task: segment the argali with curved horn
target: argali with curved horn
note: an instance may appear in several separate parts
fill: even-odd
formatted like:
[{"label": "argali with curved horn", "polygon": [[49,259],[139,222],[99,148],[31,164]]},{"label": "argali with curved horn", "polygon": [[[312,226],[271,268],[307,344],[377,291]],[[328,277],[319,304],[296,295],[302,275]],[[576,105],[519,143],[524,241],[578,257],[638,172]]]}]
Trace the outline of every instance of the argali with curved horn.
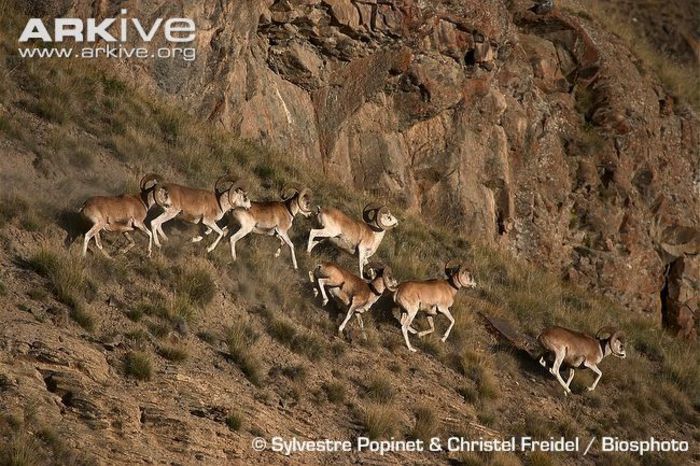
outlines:
[{"label": "argali with curved horn", "polygon": [[[162,179],[156,174],[147,174],[139,181],[140,193],[136,195],[125,194],[118,196],[97,196],[88,198],[78,211],[93,225],[85,234],[82,251],[82,256],[86,255],[89,241],[94,237],[97,247],[105,256],[110,257],[103,249],[100,236],[102,230],[122,233],[129,243],[119,251],[126,254],[136,244],[128,233],[136,228],[148,237],[148,256],[150,257],[152,250],[152,233],[145,225],[148,210],[156,203],[154,193]],[[170,201],[167,195],[162,198],[163,205],[168,205]]]},{"label": "argali with curved horn", "polygon": [[[398,220],[386,207],[368,204],[363,210],[363,222],[352,218],[336,208],[323,208],[319,210],[318,219],[322,229],[312,229],[309,234],[307,252],[310,253],[314,247],[327,237],[333,244],[349,253],[358,255],[360,277],[364,278],[363,272],[368,260],[377,250],[387,230],[394,228],[398,225]],[[323,239],[316,241],[317,238]]]},{"label": "argali with curved horn", "polygon": [[[433,318],[438,312],[446,316],[451,322],[441,340],[446,341],[455,322],[451,314],[450,309],[453,305],[456,293],[462,288],[474,288],[476,284],[469,271],[461,265],[457,265],[451,260],[445,266],[446,279],[435,279],[424,281],[409,281],[401,283],[394,294],[394,302],[400,305],[402,309],[401,322],[403,335],[407,346],[410,351],[415,352],[416,350],[411,344],[408,337],[408,333],[417,334],[420,338],[435,331]],[[418,332],[411,325],[419,311],[427,312],[430,329]]]},{"label": "argali with curved horn", "polygon": [[[157,204],[163,209],[163,213],[151,221],[151,227],[155,244],[160,248],[159,235],[168,240],[162,228],[163,224],[177,217],[192,224],[203,224],[207,229],[204,234],[209,234],[212,230],[218,235],[215,241],[207,248],[207,252],[211,252],[223,237],[226,232],[216,224],[230,210],[235,208],[248,209],[251,204],[246,191],[238,180],[230,176],[222,176],[216,182],[213,191],[188,187],[173,183],[161,184],[156,191],[155,199]],[[169,204],[161,203],[161,198],[166,192],[169,199]],[[199,241],[203,238],[199,235],[191,239],[193,243]]]},{"label": "argali with curved horn", "polygon": [[351,272],[331,262],[322,262],[313,271],[309,271],[309,280],[316,285],[314,292],[315,296],[322,295],[324,306],[329,302],[328,293],[348,308],[347,315],[337,331],[341,334],[351,317],[355,315],[359,323],[364,338],[366,338],[362,317],[363,313],[369,310],[374,303],[388,290],[393,292],[396,288],[397,284],[390,267],[379,263],[370,263],[365,266],[365,271],[370,280],[364,280]]},{"label": "argali with curved horn", "polygon": [[[574,368],[584,367],[590,369],[597,374],[597,378],[587,390],[594,391],[603,374],[597,366],[603,358],[611,354],[620,358],[626,358],[624,333],[616,328],[607,326],[600,329],[594,336],[557,326],[547,328],[536,338],[546,353],[539,358],[540,365],[547,367],[546,356],[553,356],[554,360],[552,366],[549,370],[555,377],[565,390],[566,396],[572,392],[569,387],[574,375]],[[566,383],[562,378],[559,372],[562,363],[569,367],[569,375]]]},{"label": "argali with curved horn", "polygon": [[294,219],[298,213],[308,218],[313,212],[311,205],[312,192],[308,189],[297,186],[287,186],[280,192],[281,201],[252,202],[249,209],[234,209],[232,215],[237,221],[240,227],[230,238],[231,253],[233,260],[236,260],[236,251],[235,246],[238,241],[252,232],[258,234],[276,236],[280,241],[280,246],[275,253],[275,257],[279,257],[282,246],[286,244],[290,250],[294,269],[298,269],[298,267],[293,244],[288,235]]}]

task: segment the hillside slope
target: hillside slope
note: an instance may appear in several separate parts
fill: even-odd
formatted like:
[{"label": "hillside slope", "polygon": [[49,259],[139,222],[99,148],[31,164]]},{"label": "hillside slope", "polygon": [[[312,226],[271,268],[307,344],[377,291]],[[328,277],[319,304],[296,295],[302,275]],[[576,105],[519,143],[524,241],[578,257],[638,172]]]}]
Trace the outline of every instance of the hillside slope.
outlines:
[{"label": "hillside slope", "polygon": [[[354,188],[386,196],[416,214],[509,248],[514,254],[616,300],[631,309],[671,320],[688,304],[696,313],[697,303],[680,302],[664,288],[699,288],[700,201],[698,192],[700,125],[692,108],[698,109],[697,65],[678,65],[665,52],[658,32],[648,37],[639,30],[676,26],[668,44],[684,34],[691,40],[698,28],[697,1],[652,2],[626,9],[624,1],[562,0],[554,11],[544,16],[529,12],[532,0],[486,1],[265,0],[240,2],[158,0],[128,5],[130,13],[148,22],[163,15],[192,17],[198,26],[197,60],[119,61],[123,76],[179,103],[197,116],[238,136],[270,146],[300,163],[312,163],[327,176]],[[77,1],[37,2],[33,14],[107,18],[119,13],[114,3]]]},{"label": "hillside slope", "polygon": [[[240,260],[233,264],[225,246],[206,256],[203,245],[187,243],[195,229],[179,224],[169,229],[171,240],[150,259],[144,258],[145,240],[127,255],[108,260],[93,252],[80,260],[78,243],[67,244],[77,227],[76,210],[87,195],[134,191],[140,175],[150,171],[193,186],[208,187],[225,170],[247,178],[253,198],[275,198],[283,184],[294,181],[313,188],[317,202],[358,212],[365,202],[382,197],[319,175],[317,166],[240,140],[216,125],[183,113],[177,104],[137,87],[105,63],[70,61],[22,61],[13,56],[13,35],[7,34],[0,53],[0,365],[0,464],[125,464],[129,463],[288,464],[346,463],[397,464],[453,463],[502,465],[587,464],[690,464],[698,462],[700,379],[697,345],[660,333],[657,322],[598,295],[562,282],[558,274],[550,274],[452,226],[441,226],[387,195],[402,224],[387,236],[378,256],[392,265],[398,278],[439,277],[446,259],[461,258],[474,271],[479,287],[461,293],[454,311],[458,324],[445,345],[434,335],[420,342],[416,355],[405,350],[392,304],[384,300],[365,320],[369,338],[363,341],[354,322],[346,339],[336,337],[341,309],[315,301],[305,273],[319,260],[329,257],[353,268],[355,260],[326,248],[310,257],[300,251],[313,220],[296,221],[292,238],[297,247],[301,270],[293,272],[287,252],[275,259],[276,239],[248,238],[239,244]],[[599,453],[562,455],[374,454],[297,454],[288,459],[269,451],[257,453],[249,446],[254,436],[350,439],[362,434],[383,438],[532,435],[537,438],[606,435],[687,439],[693,448],[691,454],[635,456]],[[540,367],[497,341],[486,330],[476,311],[504,317],[529,336],[554,323],[593,332],[604,324],[619,324],[630,336],[630,355],[627,360],[607,359],[602,363],[603,378],[596,392],[586,392],[592,374],[580,371],[567,399],[554,379]],[[3,31],[15,31],[24,15],[2,15]],[[105,234],[105,248],[114,252],[124,239]],[[437,318],[437,336],[444,332],[445,322]]]}]

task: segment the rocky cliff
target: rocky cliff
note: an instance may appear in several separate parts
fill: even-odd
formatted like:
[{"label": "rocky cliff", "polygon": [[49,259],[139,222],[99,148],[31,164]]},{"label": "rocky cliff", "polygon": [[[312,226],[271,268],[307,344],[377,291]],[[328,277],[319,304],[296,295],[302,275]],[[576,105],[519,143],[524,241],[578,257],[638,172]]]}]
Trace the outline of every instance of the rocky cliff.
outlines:
[{"label": "rocky cliff", "polygon": [[[146,20],[166,16],[192,17],[198,26],[197,61],[126,62],[123,71],[189,107],[199,118],[216,122],[237,135],[267,144],[294,159],[314,162],[326,176],[386,198],[431,220],[453,226],[466,236],[501,245],[580,284],[598,289],[634,310],[652,313],[680,333],[692,335],[698,310],[700,197],[698,159],[699,119],[684,102],[667,93],[650,71],[615,35],[597,25],[590,15],[561,7],[541,16],[529,11],[529,1],[300,0],[227,2],[153,0],[127,3],[130,14]],[[77,0],[54,4],[50,7],[82,16],[112,17],[125,4]]]}]

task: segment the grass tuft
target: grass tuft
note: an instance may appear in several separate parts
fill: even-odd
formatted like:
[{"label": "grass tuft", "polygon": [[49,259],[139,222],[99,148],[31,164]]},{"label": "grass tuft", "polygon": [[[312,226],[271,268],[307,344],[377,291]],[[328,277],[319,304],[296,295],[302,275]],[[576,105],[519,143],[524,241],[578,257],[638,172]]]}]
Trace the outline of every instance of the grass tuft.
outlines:
[{"label": "grass tuft", "polygon": [[153,371],[151,358],[149,354],[139,351],[131,352],[126,355],[124,362],[124,368],[125,374],[139,380],[147,381],[151,380]]},{"label": "grass tuft", "polygon": [[226,341],[229,351],[231,357],[251,383],[257,386],[261,384],[262,378],[260,355],[256,352],[255,344],[258,338],[257,334],[249,324],[245,323],[236,323],[228,329],[226,336]]},{"label": "grass tuft", "polygon": [[175,362],[183,362],[188,358],[189,354],[186,345],[180,344],[161,344],[158,349],[158,353],[164,358],[170,361]]},{"label": "grass tuft", "polygon": [[372,439],[389,438],[397,434],[399,422],[399,416],[395,409],[389,405],[372,403],[364,407],[361,420],[366,432],[367,436]]}]

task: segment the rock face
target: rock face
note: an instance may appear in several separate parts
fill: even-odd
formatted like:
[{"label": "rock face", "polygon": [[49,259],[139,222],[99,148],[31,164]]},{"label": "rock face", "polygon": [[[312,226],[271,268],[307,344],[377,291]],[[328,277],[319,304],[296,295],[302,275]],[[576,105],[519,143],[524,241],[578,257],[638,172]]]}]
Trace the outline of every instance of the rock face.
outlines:
[{"label": "rock face", "polygon": [[[592,286],[633,309],[651,312],[684,307],[679,298],[694,304],[672,315],[697,313],[697,236],[700,223],[699,124],[692,111],[667,93],[620,41],[587,19],[557,9],[539,16],[528,10],[532,2],[473,1],[280,0],[225,2],[148,0],[128,12],[145,20],[168,16],[187,16],[198,24],[197,61],[126,62],[124,72],[170,95],[204,119],[323,168],[324,175],[403,205],[433,220],[460,229],[468,237],[481,238],[558,272],[581,285]],[[67,11],[78,16],[112,17],[120,7],[109,3],[75,0]],[[664,246],[667,232],[686,231],[670,253]],[[690,327],[680,333],[692,335],[693,315],[668,325]],[[671,291],[670,276],[682,291]]]}]

